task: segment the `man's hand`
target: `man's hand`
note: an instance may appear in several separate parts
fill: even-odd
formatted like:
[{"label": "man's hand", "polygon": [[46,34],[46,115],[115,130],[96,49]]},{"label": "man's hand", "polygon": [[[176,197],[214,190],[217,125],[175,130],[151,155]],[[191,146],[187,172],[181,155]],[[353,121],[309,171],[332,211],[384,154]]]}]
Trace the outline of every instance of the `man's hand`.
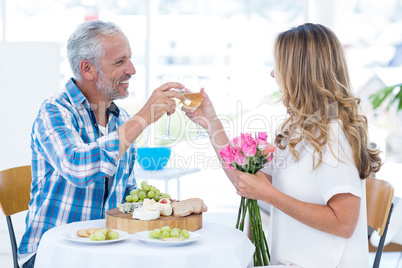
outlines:
[{"label": "man's hand", "polygon": [[175,111],[175,102],[174,97],[184,102],[185,98],[181,93],[170,89],[175,88],[181,89],[184,87],[179,83],[173,82],[169,82],[154,90],[151,96],[141,110],[118,128],[119,142],[119,158],[123,155],[129,146],[139,137],[146,127],[155,122],[159,119],[166,113],[171,116]]},{"label": "man's hand", "polygon": [[152,94],[142,109],[138,112],[137,116],[141,116],[149,124],[153,123],[160,119],[164,114],[170,115],[175,112],[176,104],[174,97],[184,102],[185,97],[180,93],[175,90],[170,90],[176,88],[180,89],[184,88],[182,84],[175,82],[169,82],[164,84],[158,88],[154,90]]}]

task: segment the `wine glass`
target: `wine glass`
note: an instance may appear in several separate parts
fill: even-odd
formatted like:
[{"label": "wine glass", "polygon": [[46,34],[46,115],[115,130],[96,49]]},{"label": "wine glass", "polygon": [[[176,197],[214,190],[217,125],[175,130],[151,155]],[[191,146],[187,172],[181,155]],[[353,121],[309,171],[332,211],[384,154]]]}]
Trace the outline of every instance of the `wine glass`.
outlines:
[{"label": "wine glass", "polygon": [[[186,99],[183,103],[182,101],[183,106],[190,109],[195,110],[200,106],[203,100],[200,92],[201,88],[202,88],[198,78],[196,75],[192,75],[188,76],[185,76],[182,78],[184,87],[185,87],[185,91],[183,94]],[[196,140],[209,137],[209,135],[202,133],[200,127],[198,119],[198,117],[196,117],[197,135],[191,140]]]},{"label": "wine glass", "polygon": [[[163,136],[157,137],[156,138],[158,139],[174,141],[177,140],[177,139],[171,136],[170,133],[170,126],[171,116],[170,114],[167,118],[167,122],[165,134]],[[180,82],[180,77],[174,75],[168,74],[163,74],[161,80],[161,85],[162,85],[168,82]],[[183,90],[176,89],[172,89],[180,92]],[[178,105],[179,101],[180,100],[176,100],[176,106]]]}]

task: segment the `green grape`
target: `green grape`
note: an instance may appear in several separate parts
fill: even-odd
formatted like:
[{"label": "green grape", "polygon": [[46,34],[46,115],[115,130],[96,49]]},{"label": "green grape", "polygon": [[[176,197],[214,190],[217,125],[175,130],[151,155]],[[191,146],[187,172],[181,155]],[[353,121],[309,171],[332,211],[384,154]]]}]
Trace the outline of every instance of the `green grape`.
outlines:
[{"label": "green grape", "polygon": [[142,191],[138,194],[139,199],[144,200],[146,197],[146,193]]},{"label": "green grape", "polygon": [[162,196],[158,195],[154,194],[156,195],[152,198],[157,202],[160,201],[161,197]]},{"label": "green grape", "polygon": [[119,237],[119,232],[115,231],[112,231],[108,233],[108,240],[112,240],[120,238]]},{"label": "green grape", "polygon": [[173,229],[172,228],[171,232],[180,232],[180,228],[177,228],[177,227]]},{"label": "green grape", "polygon": [[130,195],[133,196],[137,194],[138,194],[138,190],[136,189],[134,189],[130,191]]},{"label": "green grape", "polygon": [[155,238],[154,233],[154,232],[152,229],[150,232],[149,230],[149,235],[151,238]]},{"label": "green grape", "polygon": [[165,198],[171,199],[169,198],[171,198],[169,194],[165,193],[162,193],[162,197]]},{"label": "green grape", "polygon": [[132,196],[132,201],[134,202],[138,202],[139,198],[137,194],[136,194]]},{"label": "green grape", "polygon": [[162,232],[166,231],[169,232],[171,231],[171,227],[169,226],[163,226],[161,229]]},{"label": "green grape", "polygon": [[96,239],[99,241],[104,241],[106,238],[105,233],[104,235],[103,231],[97,231],[95,234]]},{"label": "green grape", "polygon": [[173,229],[170,234],[170,237],[180,237],[180,232],[176,230],[173,231]]},{"label": "green grape", "polygon": [[97,241],[96,235],[95,234],[91,234],[89,237],[90,240],[93,241]]},{"label": "green grape", "polygon": [[154,191],[156,195],[161,195],[161,193],[159,189],[156,189],[156,191]]},{"label": "green grape", "polygon": [[149,198],[153,198],[155,194],[154,193],[153,191],[149,191],[147,194],[147,195]]},{"label": "green grape", "polygon": [[170,233],[167,231],[162,231],[161,236],[163,238],[170,237]]},{"label": "green grape", "polygon": [[133,200],[132,196],[130,195],[129,195],[125,197],[125,200],[128,202],[132,202]]},{"label": "green grape", "polygon": [[155,186],[151,186],[150,189],[151,191],[156,192],[157,188]]},{"label": "green grape", "polygon": [[162,235],[161,234],[161,232],[162,234],[161,229],[157,229],[159,228],[155,229],[154,228],[153,233],[156,239],[157,238]]},{"label": "green grape", "polygon": [[190,236],[189,232],[185,229],[183,229],[182,231],[181,229],[181,234],[184,239],[186,239],[190,238]]},{"label": "green grape", "polygon": [[144,191],[149,191],[150,189],[150,187],[146,181],[142,181],[141,186]]}]

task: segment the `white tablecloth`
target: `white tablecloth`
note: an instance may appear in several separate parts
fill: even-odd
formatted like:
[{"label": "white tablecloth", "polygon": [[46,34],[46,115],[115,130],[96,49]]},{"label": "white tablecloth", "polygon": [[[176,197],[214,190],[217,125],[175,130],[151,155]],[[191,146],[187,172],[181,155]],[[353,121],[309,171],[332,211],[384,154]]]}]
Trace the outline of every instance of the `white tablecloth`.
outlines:
[{"label": "white tablecloth", "polygon": [[91,268],[114,267],[146,267],[197,268],[218,267],[243,268],[247,267],[252,257],[254,250],[254,246],[244,233],[234,228],[214,223],[204,222],[201,230],[195,231],[203,236],[195,242],[180,246],[157,245],[140,241],[132,235],[126,240],[104,244],[84,244],[67,240],[62,236],[67,232],[75,232],[79,229],[95,227],[105,228],[105,220],[96,220],[94,221],[76,222],[51,229],[44,234],[38,249],[35,268]]}]

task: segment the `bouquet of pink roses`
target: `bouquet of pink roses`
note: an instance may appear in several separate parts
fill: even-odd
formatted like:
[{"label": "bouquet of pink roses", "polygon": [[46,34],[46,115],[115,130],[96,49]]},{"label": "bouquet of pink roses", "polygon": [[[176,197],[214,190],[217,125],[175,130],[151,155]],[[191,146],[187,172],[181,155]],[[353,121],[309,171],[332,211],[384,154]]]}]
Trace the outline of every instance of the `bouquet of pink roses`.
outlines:
[{"label": "bouquet of pink roses", "polygon": [[[272,160],[276,147],[267,142],[267,133],[258,133],[256,138],[253,138],[251,134],[242,134],[230,141],[228,145],[221,149],[219,153],[223,160],[227,165],[227,169],[236,169],[248,173],[254,174]],[[270,257],[268,246],[262,226],[259,206],[256,200],[246,198],[242,197],[236,224],[236,228],[243,231],[244,229],[244,222],[245,216],[248,210],[251,233],[251,240],[256,247],[254,255],[254,265],[259,266],[268,265]]]}]

